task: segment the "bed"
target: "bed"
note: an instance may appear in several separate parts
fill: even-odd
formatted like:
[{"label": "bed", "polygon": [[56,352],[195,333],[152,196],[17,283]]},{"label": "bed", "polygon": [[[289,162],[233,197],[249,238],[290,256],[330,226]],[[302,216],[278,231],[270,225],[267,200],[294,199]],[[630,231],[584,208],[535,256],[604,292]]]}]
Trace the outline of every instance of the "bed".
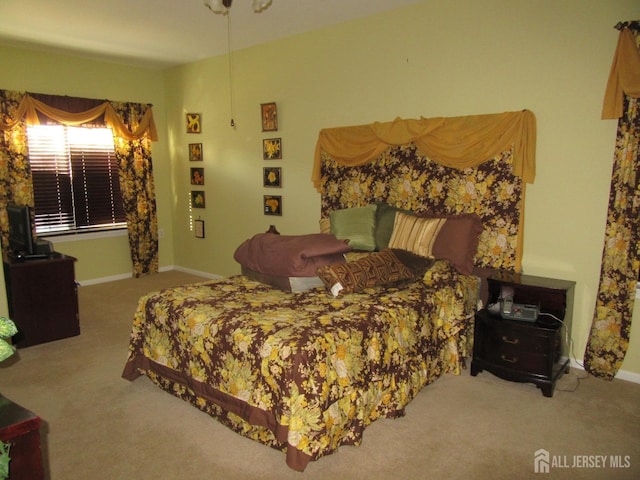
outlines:
[{"label": "bed", "polygon": [[[361,235],[339,262],[332,260],[312,265],[320,284],[309,283],[299,290],[287,288],[287,272],[260,272],[261,265],[241,263],[244,274],[150,293],[141,298],[133,321],[129,353],[122,377],[132,381],[144,374],[162,389],[189,402],[241,435],[285,452],[286,464],[298,471],[343,445],[359,445],[366,427],[376,419],[403,416],[406,406],[424,387],[446,373],[460,374],[471,351],[473,316],[482,293],[481,273],[489,269],[519,270],[524,180],[514,168],[515,151],[512,143],[493,157],[464,168],[449,167],[426,156],[418,141],[398,145],[390,145],[365,164],[349,165],[319,147],[316,162],[321,197],[320,236],[344,242],[344,235]],[[417,254],[401,237],[397,223],[399,217],[436,229],[429,255]],[[257,234],[255,238],[273,240],[272,234]]]}]

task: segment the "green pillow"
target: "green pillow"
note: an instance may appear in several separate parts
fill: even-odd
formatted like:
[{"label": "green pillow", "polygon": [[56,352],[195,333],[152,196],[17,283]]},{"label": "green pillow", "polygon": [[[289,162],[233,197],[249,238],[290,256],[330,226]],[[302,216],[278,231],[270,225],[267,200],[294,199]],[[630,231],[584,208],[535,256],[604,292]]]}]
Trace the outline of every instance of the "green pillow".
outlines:
[{"label": "green pillow", "polygon": [[331,233],[339,239],[348,240],[349,245],[353,250],[376,251],[376,215],[377,205],[369,205],[364,207],[357,207],[332,211],[330,214]]},{"label": "green pillow", "polygon": [[376,239],[376,249],[380,251],[388,247],[391,236],[393,231],[396,212],[411,213],[407,210],[405,210],[391,206],[385,203],[377,203],[376,222],[376,231],[375,235]]}]

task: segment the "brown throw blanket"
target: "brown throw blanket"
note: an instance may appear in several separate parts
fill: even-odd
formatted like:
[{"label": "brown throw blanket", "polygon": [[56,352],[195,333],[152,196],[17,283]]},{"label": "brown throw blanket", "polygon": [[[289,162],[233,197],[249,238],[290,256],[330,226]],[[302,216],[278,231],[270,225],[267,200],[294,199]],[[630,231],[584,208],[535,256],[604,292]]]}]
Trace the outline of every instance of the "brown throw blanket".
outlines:
[{"label": "brown throw blanket", "polygon": [[339,240],[333,235],[320,233],[314,234],[292,236],[265,233],[258,234],[242,243],[234,254],[234,258],[238,263],[255,271],[267,274],[296,277],[310,277],[316,275],[316,271],[319,266],[345,262],[343,254],[352,249],[345,241]]}]

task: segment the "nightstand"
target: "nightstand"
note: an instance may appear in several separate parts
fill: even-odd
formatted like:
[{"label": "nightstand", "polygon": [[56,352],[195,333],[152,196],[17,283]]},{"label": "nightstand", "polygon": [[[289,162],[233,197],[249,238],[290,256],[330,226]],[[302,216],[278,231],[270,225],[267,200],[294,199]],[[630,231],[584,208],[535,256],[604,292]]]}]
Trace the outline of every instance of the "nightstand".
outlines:
[{"label": "nightstand", "polygon": [[9,478],[13,480],[43,480],[44,472],[39,431],[41,423],[40,417],[0,395],[0,441],[6,442],[11,445],[10,453]]},{"label": "nightstand", "polygon": [[575,282],[507,272],[500,272],[491,276],[488,280],[489,298],[488,305],[498,302],[502,288],[507,287],[512,288],[514,301],[521,304],[538,305],[540,314],[535,322],[503,319],[500,314],[491,312],[485,308],[476,313],[475,322],[473,357],[470,370],[472,377],[485,370],[501,378],[512,381],[535,383],[545,397],[552,397],[557,379],[563,374],[569,372],[570,338]]}]

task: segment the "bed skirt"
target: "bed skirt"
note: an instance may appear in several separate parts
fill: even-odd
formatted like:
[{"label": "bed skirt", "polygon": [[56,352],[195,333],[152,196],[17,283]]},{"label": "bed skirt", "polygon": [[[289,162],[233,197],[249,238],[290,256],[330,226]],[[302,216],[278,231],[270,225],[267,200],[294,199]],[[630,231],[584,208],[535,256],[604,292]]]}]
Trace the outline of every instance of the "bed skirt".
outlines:
[{"label": "bed skirt", "polygon": [[279,424],[272,413],[250,405],[239,399],[219,391],[212,387],[139,355],[129,360],[126,365],[122,377],[131,381],[144,374],[161,389],[187,402],[216,419],[235,432],[285,453],[287,466],[298,471],[304,471],[308,463],[333,452],[341,445],[360,445],[366,426],[379,418],[395,418],[404,416],[406,406],[422,388],[447,373],[458,375],[466,366],[466,358],[471,350],[473,335],[473,322],[469,322],[456,335],[445,340],[422,362],[415,365],[411,379],[395,386],[392,401],[374,404],[369,400],[388,390],[383,384],[384,380],[370,383],[367,387],[352,393],[351,397],[337,401],[333,407],[349,411],[366,405],[367,411],[350,419],[344,427],[353,433],[338,439],[312,457],[300,450],[288,446],[289,427]]}]

